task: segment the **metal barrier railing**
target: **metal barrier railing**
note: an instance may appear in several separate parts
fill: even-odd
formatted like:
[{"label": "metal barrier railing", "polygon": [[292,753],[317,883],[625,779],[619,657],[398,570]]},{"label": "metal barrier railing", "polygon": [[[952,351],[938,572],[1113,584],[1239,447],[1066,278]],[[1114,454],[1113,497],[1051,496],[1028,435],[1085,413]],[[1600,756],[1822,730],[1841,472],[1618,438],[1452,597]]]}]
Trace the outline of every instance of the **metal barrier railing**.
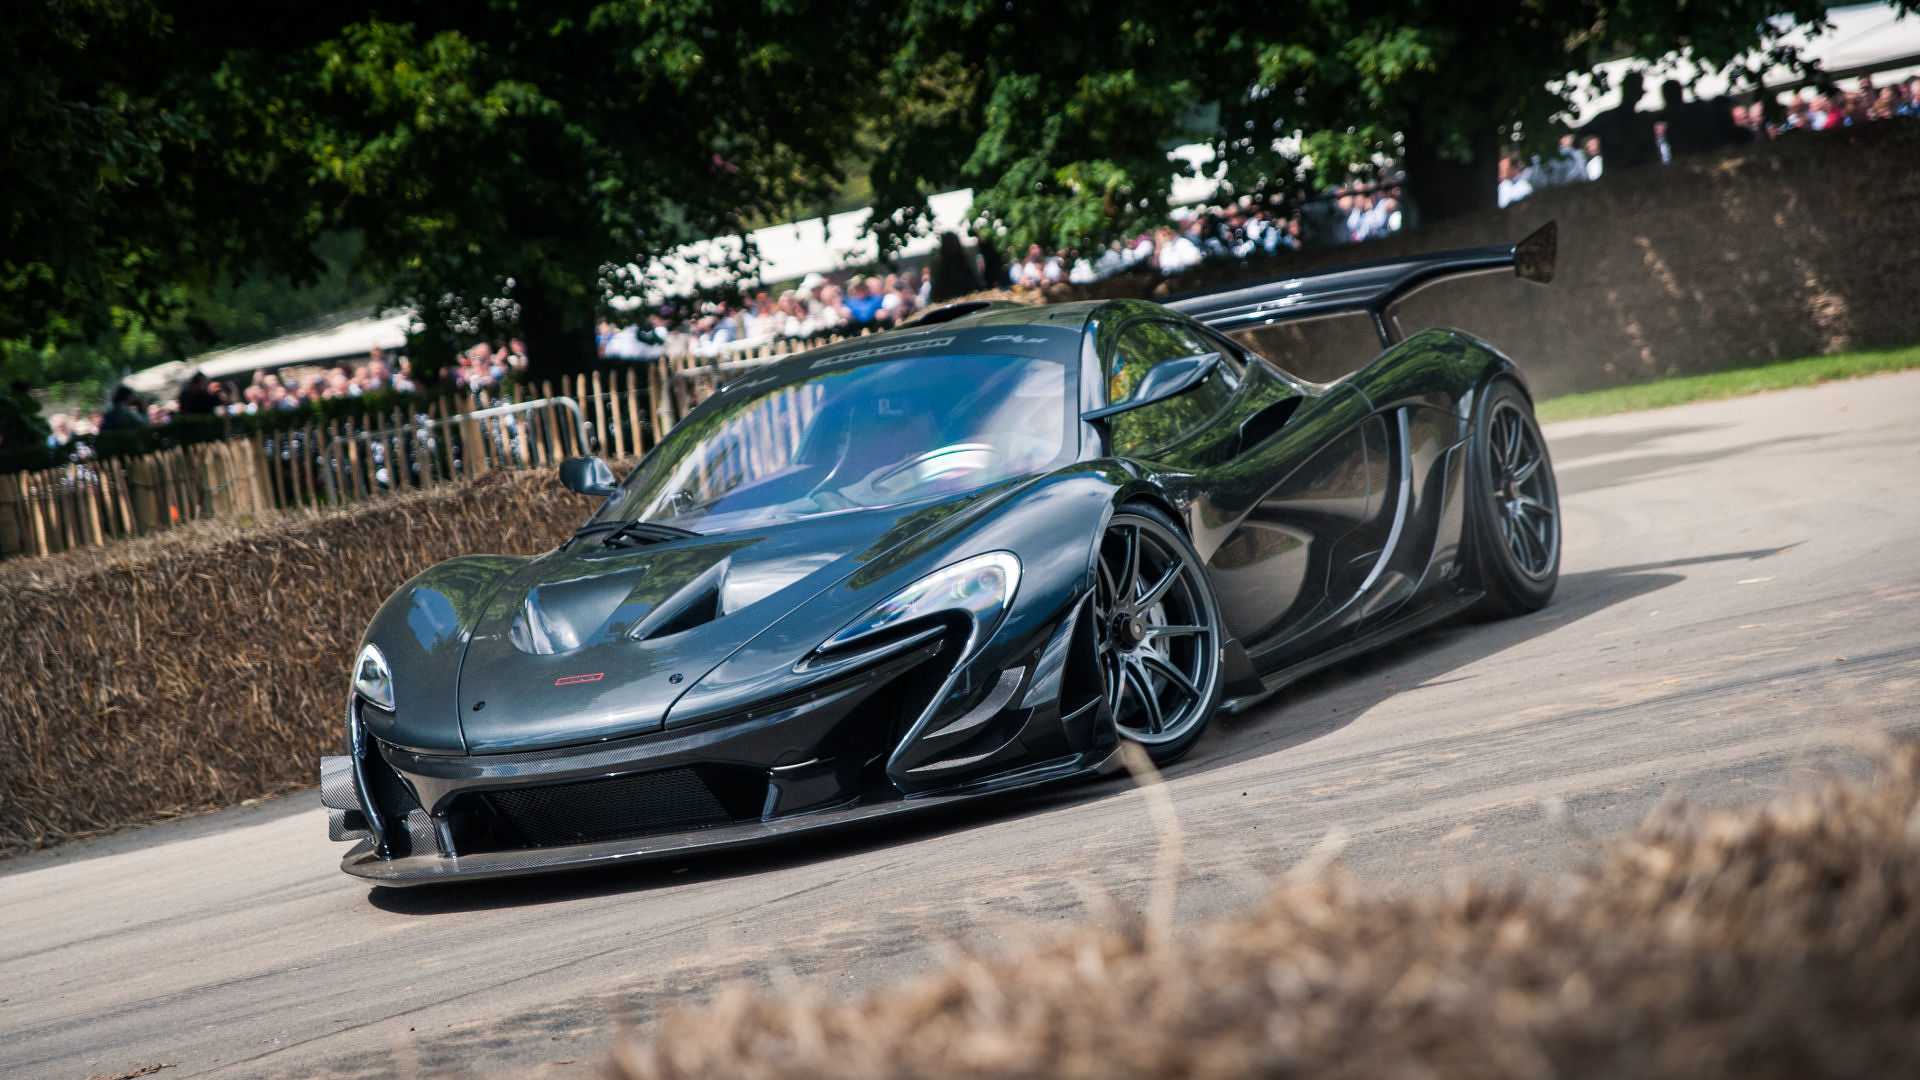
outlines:
[{"label": "metal barrier railing", "polygon": [[[324,478],[330,502],[340,499],[341,472],[360,469],[359,456],[348,451],[365,445],[369,482],[393,488],[393,471],[398,465],[416,471],[423,456],[432,462],[444,461],[448,475],[465,475],[472,472],[475,455],[481,457],[487,468],[531,466],[546,454],[537,428],[541,422],[538,414],[546,410],[564,410],[571,414],[574,445],[591,452],[596,442],[579,401],[569,396],[556,396],[523,402],[496,405],[442,418],[420,416],[402,432],[365,430],[337,436],[328,443],[322,455]],[[454,429],[460,437],[444,441],[439,435],[442,429]]]}]

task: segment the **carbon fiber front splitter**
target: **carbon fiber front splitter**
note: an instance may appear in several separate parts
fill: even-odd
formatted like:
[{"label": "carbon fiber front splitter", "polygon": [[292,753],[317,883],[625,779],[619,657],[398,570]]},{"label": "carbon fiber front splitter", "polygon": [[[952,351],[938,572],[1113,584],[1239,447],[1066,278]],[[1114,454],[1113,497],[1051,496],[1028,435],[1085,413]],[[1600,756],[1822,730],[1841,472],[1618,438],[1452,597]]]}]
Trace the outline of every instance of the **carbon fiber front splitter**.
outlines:
[{"label": "carbon fiber front splitter", "polygon": [[347,852],[341,863],[344,872],[382,886],[401,887],[458,881],[494,879],[567,870],[586,870],[685,857],[772,842],[800,834],[849,826],[934,809],[998,794],[1115,772],[1121,768],[1118,749],[1091,766],[1078,760],[1043,766],[949,793],[849,806],[784,818],[583,844],[453,856],[422,854],[389,859],[378,856],[372,841],[363,839]]}]

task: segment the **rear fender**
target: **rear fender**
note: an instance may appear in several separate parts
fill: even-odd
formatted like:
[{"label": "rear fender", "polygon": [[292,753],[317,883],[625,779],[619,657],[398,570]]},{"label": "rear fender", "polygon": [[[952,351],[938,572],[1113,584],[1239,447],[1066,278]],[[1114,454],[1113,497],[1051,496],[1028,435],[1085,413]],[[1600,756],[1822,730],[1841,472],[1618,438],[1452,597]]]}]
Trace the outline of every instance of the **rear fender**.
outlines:
[{"label": "rear fender", "polygon": [[1345,382],[1366,396],[1376,412],[1407,405],[1441,408],[1454,415],[1462,438],[1471,420],[1477,395],[1497,377],[1512,378],[1532,400],[1524,376],[1513,361],[1488,343],[1464,331],[1440,328],[1421,331],[1388,350]]}]

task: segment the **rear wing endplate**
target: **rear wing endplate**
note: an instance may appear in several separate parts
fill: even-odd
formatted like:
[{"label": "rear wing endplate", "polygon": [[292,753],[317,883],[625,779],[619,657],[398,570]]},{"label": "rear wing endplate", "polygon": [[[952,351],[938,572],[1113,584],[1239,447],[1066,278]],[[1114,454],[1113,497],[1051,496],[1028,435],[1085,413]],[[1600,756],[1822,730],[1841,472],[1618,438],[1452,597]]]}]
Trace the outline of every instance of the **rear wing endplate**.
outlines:
[{"label": "rear wing endplate", "polygon": [[1550,221],[1516,244],[1457,250],[1406,259],[1363,264],[1339,270],[1223,292],[1199,295],[1173,301],[1169,306],[1225,333],[1277,324],[1357,313],[1370,314],[1385,346],[1393,343],[1391,308],[1425,286],[1444,279],[1500,272],[1510,267],[1518,278],[1544,285],[1553,279],[1557,249],[1557,225]]}]

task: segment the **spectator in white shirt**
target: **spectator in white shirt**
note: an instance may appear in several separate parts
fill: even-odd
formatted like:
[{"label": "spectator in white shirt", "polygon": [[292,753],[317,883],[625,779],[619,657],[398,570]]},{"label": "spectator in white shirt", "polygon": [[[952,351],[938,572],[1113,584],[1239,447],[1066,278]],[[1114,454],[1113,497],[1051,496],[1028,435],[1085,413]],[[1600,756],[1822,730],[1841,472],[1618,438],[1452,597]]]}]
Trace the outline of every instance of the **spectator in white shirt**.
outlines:
[{"label": "spectator in white shirt", "polygon": [[1178,273],[1198,264],[1204,257],[1203,252],[1193,241],[1169,226],[1162,226],[1155,232],[1155,263],[1162,273]]},{"label": "spectator in white shirt", "polygon": [[1534,192],[1530,176],[1517,156],[1508,155],[1501,158],[1499,165],[1499,183],[1497,191],[1497,202],[1499,207],[1504,208],[1527,198]]}]

